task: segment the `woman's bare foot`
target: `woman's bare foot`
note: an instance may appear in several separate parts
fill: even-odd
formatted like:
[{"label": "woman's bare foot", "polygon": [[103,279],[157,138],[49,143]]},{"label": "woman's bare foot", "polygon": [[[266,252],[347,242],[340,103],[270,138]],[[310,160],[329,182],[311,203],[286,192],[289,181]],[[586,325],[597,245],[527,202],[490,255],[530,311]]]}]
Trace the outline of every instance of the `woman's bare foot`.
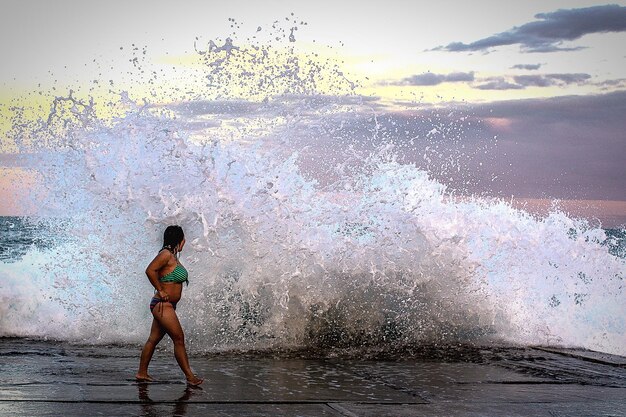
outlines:
[{"label": "woman's bare foot", "polygon": [[187,378],[187,384],[193,386],[198,386],[203,383],[204,379],[205,378],[200,378],[194,375],[193,374],[192,378]]},{"label": "woman's bare foot", "polygon": [[142,375],[138,373],[135,378],[137,382],[153,382],[154,380],[149,374]]}]

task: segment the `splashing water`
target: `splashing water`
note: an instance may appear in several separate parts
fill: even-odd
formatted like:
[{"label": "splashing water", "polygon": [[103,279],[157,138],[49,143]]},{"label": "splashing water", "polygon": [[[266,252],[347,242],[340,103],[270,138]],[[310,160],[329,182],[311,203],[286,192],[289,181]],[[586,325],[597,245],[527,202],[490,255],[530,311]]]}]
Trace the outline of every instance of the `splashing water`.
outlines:
[{"label": "splashing water", "polygon": [[[310,348],[394,348],[436,343],[504,341],[508,343],[574,345],[626,355],[624,290],[625,260],[608,252],[605,232],[557,211],[540,220],[501,201],[455,195],[434,177],[464,170],[462,157],[481,150],[468,145],[463,155],[446,152],[446,143],[462,141],[467,129],[466,116],[443,123],[422,118],[414,141],[399,144],[382,133],[381,105],[374,99],[357,95],[358,84],[349,80],[336,63],[297,51],[293,27],[279,30],[288,46],[269,42],[246,43],[233,37],[195,47],[203,67],[191,81],[192,97],[171,96],[169,100],[141,104],[124,93],[114,107],[124,109],[118,117],[100,117],[93,101],[80,100],[71,94],[55,99],[50,116],[37,122],[15,123],[14,138],[33,155],[31,164],[40,174],[40,219],[64,218],[55,247],[31,249],[19,261],[1,264],[0,335],[36,336],[93,343],[141,342],[146,336],[151,318],[147,307],[152,290],[142,271],[160,247],[161,232],[169,223],[183,226],[188,240],[182,259],[191,277],[178,311],[193,351]],[[406,156],[417,148],[428,164],[419,167]],[[165,87],[152,97],[167,95]]]}]

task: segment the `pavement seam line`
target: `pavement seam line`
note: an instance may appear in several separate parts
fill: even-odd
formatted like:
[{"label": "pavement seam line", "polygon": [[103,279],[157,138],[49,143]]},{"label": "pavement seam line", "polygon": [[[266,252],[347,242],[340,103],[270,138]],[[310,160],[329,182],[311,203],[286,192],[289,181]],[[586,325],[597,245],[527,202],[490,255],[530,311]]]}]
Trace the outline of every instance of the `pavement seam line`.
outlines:
[{"label": "pavement seam line", "polygon": [[[15,403],[19,402],[38,403],[83,403],[106,404],[177,404],[181,403],[192,404],[219,404],[252,405],[275,404],[279,405],[302,404],[331,404],[328,399],[324,400],[277,401],[247,401],[243,400],[235,401],[204,400],[184,401],[171,400],[155,401],[125,400],[60,400],[26,399],[0,399],[0,403]],[[400,402],[362,401],[348,401],[354,404],[377,405],[427,405],[431,403],[419,402],[411,402],[404,401]]]},{"label": "pavement seam line", "polygon": [[336,411],[345,417],[359,417],[358,415],[343,407],[336,403],[327,403],[326,405],[330,407],[332,409]]}]

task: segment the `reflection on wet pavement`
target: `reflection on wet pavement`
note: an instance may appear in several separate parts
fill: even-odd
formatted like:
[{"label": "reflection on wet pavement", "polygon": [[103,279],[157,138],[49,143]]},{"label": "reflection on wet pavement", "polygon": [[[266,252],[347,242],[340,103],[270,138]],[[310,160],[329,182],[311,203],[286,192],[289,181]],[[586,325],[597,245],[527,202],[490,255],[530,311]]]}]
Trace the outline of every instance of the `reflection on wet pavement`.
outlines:
[{"label": "reflection on wet pavement", "polygon": [[130,415],[151,417],[160,416],[235,415],[366,416],[468,415],[591,415],[624,416],[626,412],[626,370],[623,365],[623,358],[606,356],[599,359],[588,352],[564,351],[528,348],[479,347],[469,356],[450,353],[433,357],[406,357],[396,360],[360,360],[353,358],[277,358],[270,355],[218,355],[192,358],[193,370],[207,379],[200,388],[188,387],[169,350],[156,352],[150,372],[158,381],[138,384],[134,379],[138,358],[138,348],[126,346],[81,346],[64,343],[5,338],[0,340],[0,415],[29,416]]}]

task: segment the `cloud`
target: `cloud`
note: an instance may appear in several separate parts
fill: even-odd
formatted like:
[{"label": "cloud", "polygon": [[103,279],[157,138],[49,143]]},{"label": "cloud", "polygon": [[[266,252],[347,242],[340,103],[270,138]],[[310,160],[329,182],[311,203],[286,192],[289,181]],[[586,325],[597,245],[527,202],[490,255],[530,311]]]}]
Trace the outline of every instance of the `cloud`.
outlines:
[{"label": "cloud", "polygon": [[584,84],[587,80],[591,78],[591,75],[583,73],[566,73],[562,74],[548,74],[544,77],[554,80],[558,80],[566,84]]},{"label": "cloud", "polygon": [[542,87],[557,86],[573,84],[583,84],[592,77],[588,74],[580,73],[574,73],[572,74],[557,74],[535,75],[521,75],[512,77],[516,83],[524,87],[532,86],[537,87]]},{"label": "cloud", "polygon": [[626,88],[626,78],[622,78],[620,79],[613,79],[607,80],[600,82],[594,84],[599,87],[601,88],[599,89],[605,91],[608,90],[621,89]]},{"label": "cloud", "polygon": [[541,13],[534,16],[539,20],[527,23],[509,30],[468,44],[460,42],[454,42],[447,45],[438,47],[432,50],[456,52],[463,51],[487,51],[494,47],[519,44],[523,52],[538,52],[571,51],[582,49],[584,47],[565,47],[561,46],[564,41],[572,41],[588,34],[626,31],[626,8],[618,5],[602,5],[592,7],[573,9],[562,9],[549,13]]},{"label": "cloud", "polygon": [[[472,70],[471,72],[457,72],[446,74],[439,74],[430,72],[414,75],[398,80],[390,82],[384,82],[383,85],[409,86],[435,86],[444,83],[462,82],[471,84],[473,88],[481,90],[519,90],[528,87],[537,87],[566,86],[572,84],[576,84],[581,85],[587,83],[591,75],[583,73],[560,73],[505,76],[482,78],[477,78]],[[513,66],[516,68],[530,68],[534,69],[539,68],[542,64],[528,65],[520,65]]]},{"label": "cloud", "polygon": [[[472,113],[479,117],[493,117],[531,120],[535,123],[538,119],[559,122],[565,117],[569,120],[596,125],[601,125],[610,120],[619,122],[620,125],[626,123],[626,119],[622,116],[626,113],[626,90],[604,94],[580,96],[574,95],[540,99],[530,99],[503,101],[471,106]],[[622,146],[626,145],[622,139]],[[591,123],[594,119],[597,123]]]},{"label": "cloud", "polygon": [[[475,149],[480,149],[480,142],[485,143],[485,152],[473,154],[464,178],[472,181],[463,192],[503,197],[544,198],[626,201],[626,165],[623,161],[626,150],[624,135],[626,131],[626,90],[602,94],[511,100],[477,104],[459,103],[436,109],[424,109],[418,104],[410,111],[414,116],[410,121],[411,129],[422,121],[421,132],[434,124],[450,128],[458,126],[459,115],[469,115],[468,124],[462,126],[457,143],[459,147],[474,144]],[[448,175],[437,175],[437,167],[432,164],[434,177],[458,190],[461,180],[450,181]],[[416,132],[403,126],[399,134],[409,130],[408,137]],[[497,146],[487,143],[497,135]],[[416,164],[421,167],[418,151]],[[452,154],[448,149],[444,154]],[[622,213],[622,223],[626,213]],[[417,141],[414,147],[419,149]]]},{"label": "cloud", "polygon": [[532,70],[537,70],[543,65],[541,64],[519,64],[512,66],[511,69],[515,69]]},{"label": "cloud", "polygon": [[497,77],[491,78],[485,80],[486,82],[478,85],[473,88],[483,90],[504,90],[519,89],[523,89],[524,86],[507,81],[504,77]]},{"label": "cloud", "polygon": [[607,200],[626,200],[626,166],[623,162],[626,146],[624,135],[626,128],[626,90],[604,94],[504,101],[469,106],[467,111],[479,118],[508,120],[506,132],[493,125],[492,133],[498,135],[498,155],[492,160],[501,165],[504,161],[512,163],[511,170],[502,176],[502,195],[508,193],[526,197],[573,198]]},{"label": "cloud", "polygon": [[259,110],[261,103],[257,103],[241,100],[216,101],[202,100],[194,101],[185,102],[169,105],[167,107],[176,111],[180,114],[186,116],[219,115],[227,114],[233,116],[240,116],[255,113]]},{"label": "cloud", "polygon": [[484,83],[475,86],[474,88],[482,90],[516,90],[523,89],[527,87],[539,87],[566,86],[572,84],[576,84],[581,85],[586,83],[592,76],[584,73],[567,73],[559,74],[555,74],[520,75],[509,77],[496,77],[483,79]]},{"label": "cloud", "polygon": [[259,102],[244,100],[204,100],[188,101],[164,105],[166,107],[185,117],[212,116],[221,118],[259,116],[278,116],[295,108],[313,111],[321,110],[331,106],[352,105],[366,105],[377,108],[379,97],[355,95],[346,96],[291,94],[293,95],[279,95],[268,100]]},{"label": "cloud", "polygon": [[474,71],[470,72],[456,72],[448,74],[437,74],[429,72],[410,76],[398,81],[392,82],[387,84],[393,85],[408,86],[434,86],[446,82],[469,82],[474,81]]},{"label": "cloud", "polygon": [[[623,162],[626,146],[624,135],[626,128],[626,90],[607,94],[499,101],[484,104],[450,103],[437,109],[421,103],[401,103],[405,109],[390,108],[374,113],[362,111],[328,115],[316,125],[302,125],[291,140],[296,148],[304,148],[302,162],[314,178],[333,178],[336,166],[344,166],[346,154],[359,151],[364,154],[384,143],[393,143],[399,162],[414,164],[461,194],[472,193],[506,197],[612,200],[626,201],[626,166]],[[497,144],[492,141],[497,135]]]},{"label": "cloud", "polygon": [[448,82],[460,82],[473,81],[474,79],[474,72],[465,73],[461,72],[458,72],[449,74],[445,77],[445,81]]},{"label": "cloud", "polygon": [[[357,172],[373,152],[390,149],[397,153],[397,162],[412,164],[424,170],[456,193],[505,197],[616,200],[626,201],[626,166],[623,162],[626,146],[624,135],[626,128],[626,90],[605,94],[501,101],[481,104],[453,103],[431,106],[427,103],[384,103],[375,97],[285,96],[264,103],[200,102],[180,103],[182,109],[194,109],[193,115],[180,118],[187,122],[194,122],[209,111],[208,119],[223,121],[225,125],[250,105],[253,112],[244,118],[270,120],[276,113],[300,111],[296,121],[291,120],[289,126],[271,124],[267,136],[289,144],[286,148],[277,147],[277,151],[299,151],[298,163],[304,175],[324,186],[340,181],[351,172]],[[517,80],[525,84],[590,82],[587,74],[561,74],[555,73]],[[510,76],[473,81],[485,88],[525,88]],[[620,80],[606,80],[607,85],[616,83]]]},{"label": "cloud", "polygon": [[626,78],[622,78],[620,79],[616,79],[606,80],[602,82],[596,83],[596,85],[601,86],[617,86],[626,83]]},{"label": "cloud", "polygon": [[517,76],[513,77],[516,83],[524,88],[528,86],[543,87],[547,87],[553,85],[554,81],[547,77],[543,75],[525,75],[521,76]]}]

